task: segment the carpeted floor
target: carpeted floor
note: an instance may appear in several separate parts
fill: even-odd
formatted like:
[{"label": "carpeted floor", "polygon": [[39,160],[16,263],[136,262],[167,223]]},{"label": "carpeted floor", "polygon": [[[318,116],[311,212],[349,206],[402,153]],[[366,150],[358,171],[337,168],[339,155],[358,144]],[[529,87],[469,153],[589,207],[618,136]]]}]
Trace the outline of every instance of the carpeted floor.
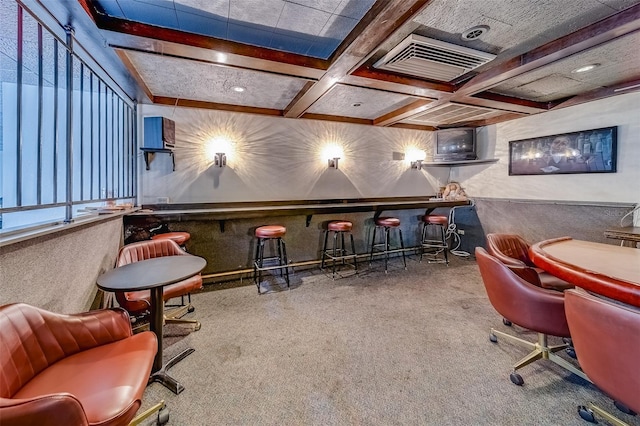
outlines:
[{"label": "carpeted floor", "polygon": [[491,326],[535,340],[535,333],[505,326],[487,299],[475,261],[454,257],[450,265],[422,263],[411,257],[406,271],[401,268],[401,261],[393,260],[386,275],[380,262],[362,265],[358,275],[346,269],[342,278],[334,280],[317,269],[294,272],[290,291],[278,280],[270,276],[271,292],[260,296],[248,279],[240,286],[217,290],[215,285],[192,297],[197,310],[188,316],[201,320],[202,330],[187,334],[177,324],[166,328],[165,359],[190,346],[196,351],[169,371],[187,389],[176,396],[158,382],[146,389],[144,407],[164,398],[170,410],[169,425],[585,425],[577,414],[576,405],[594,402],[633,424],[639,419],[622,414],[595,387],[544,359],[520,370],[526,384],[520,388],[509,381],[511,366],[529,351],[505,342],[491,343],[487,337]]}]

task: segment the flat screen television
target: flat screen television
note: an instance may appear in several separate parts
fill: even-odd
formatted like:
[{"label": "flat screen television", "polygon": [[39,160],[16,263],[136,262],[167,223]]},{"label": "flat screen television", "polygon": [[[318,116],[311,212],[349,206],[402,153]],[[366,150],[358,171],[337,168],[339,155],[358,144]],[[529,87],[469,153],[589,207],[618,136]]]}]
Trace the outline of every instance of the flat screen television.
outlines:
[{"label": "flat screen television", "polygon": [[467,127],[462,128],[455,128],[439,130],[435,131],[436,143],[434,161],[449,161],[472,160],[477,159],[476,148],[476,133],[475,128]]}]

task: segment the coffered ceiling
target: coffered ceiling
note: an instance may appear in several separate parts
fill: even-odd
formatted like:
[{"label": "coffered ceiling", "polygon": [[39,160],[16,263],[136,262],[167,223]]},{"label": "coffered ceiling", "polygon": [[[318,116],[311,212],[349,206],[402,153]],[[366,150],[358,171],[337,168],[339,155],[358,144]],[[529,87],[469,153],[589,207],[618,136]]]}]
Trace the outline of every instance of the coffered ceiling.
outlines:
[{"label": "coffered ceiling", "polygon": [[[146,94],[148,102],[313,119],[343,121],[374,125],[430,129],[473,125],[484,125],[625,93],[640,90],[640,0],[246,0],[77,0]],[[578,72],[587,65],[595,66],[591,71]]]}]

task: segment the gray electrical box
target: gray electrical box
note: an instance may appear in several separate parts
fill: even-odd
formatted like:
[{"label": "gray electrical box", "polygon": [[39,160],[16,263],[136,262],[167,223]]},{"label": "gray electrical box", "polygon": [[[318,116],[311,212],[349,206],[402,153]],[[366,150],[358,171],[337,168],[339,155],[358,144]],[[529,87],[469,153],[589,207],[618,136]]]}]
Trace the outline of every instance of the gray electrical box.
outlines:
[{"label": "gray electrical box", "polygon": [[164,117],[144,117],[144,141],[143,148],[158,149],[173,149],[175,145],[175,123],[174,121]]}]

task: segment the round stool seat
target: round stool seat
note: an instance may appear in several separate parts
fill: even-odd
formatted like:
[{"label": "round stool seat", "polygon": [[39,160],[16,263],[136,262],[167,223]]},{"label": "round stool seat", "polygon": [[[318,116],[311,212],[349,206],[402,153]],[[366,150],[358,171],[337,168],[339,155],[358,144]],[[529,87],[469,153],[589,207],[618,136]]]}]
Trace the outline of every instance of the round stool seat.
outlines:
[{"label": "round stool seat", "polygon": [[331,231],[339,232],[344,231],[351,231],[352,229],[352,222],[346,221],[333,221],[328,224],[328,230]]},{"label": "round stool seat", "polygon": [[276,225],[266,225],[268,226],[263,226],[256,228],[255,232],[255,236],[259,238],[279,238],[284,236],[286,232],[286,228],[284,226]]},{"label": "round stool seat", "polygon": [[377,226],[392,227],[396,227],[400,226],[400,221],[398,218],[392,217],[380,217],[375,220],[376,227]]},{"label": "round stool seat", "polygon": [[187,232],[167,232],[169,233],[158,234],[151,237],[151,239],[155,240],[164,239],[171,239],[179,245],[184,245],[190,238],[190,234]]},{"label": "round stool seat", "polygon": [[429,224],[436,224],[440,225],[447,226],[448,222],[448,217],[443,215],[426,215],[422,217],[422,221]]}]

